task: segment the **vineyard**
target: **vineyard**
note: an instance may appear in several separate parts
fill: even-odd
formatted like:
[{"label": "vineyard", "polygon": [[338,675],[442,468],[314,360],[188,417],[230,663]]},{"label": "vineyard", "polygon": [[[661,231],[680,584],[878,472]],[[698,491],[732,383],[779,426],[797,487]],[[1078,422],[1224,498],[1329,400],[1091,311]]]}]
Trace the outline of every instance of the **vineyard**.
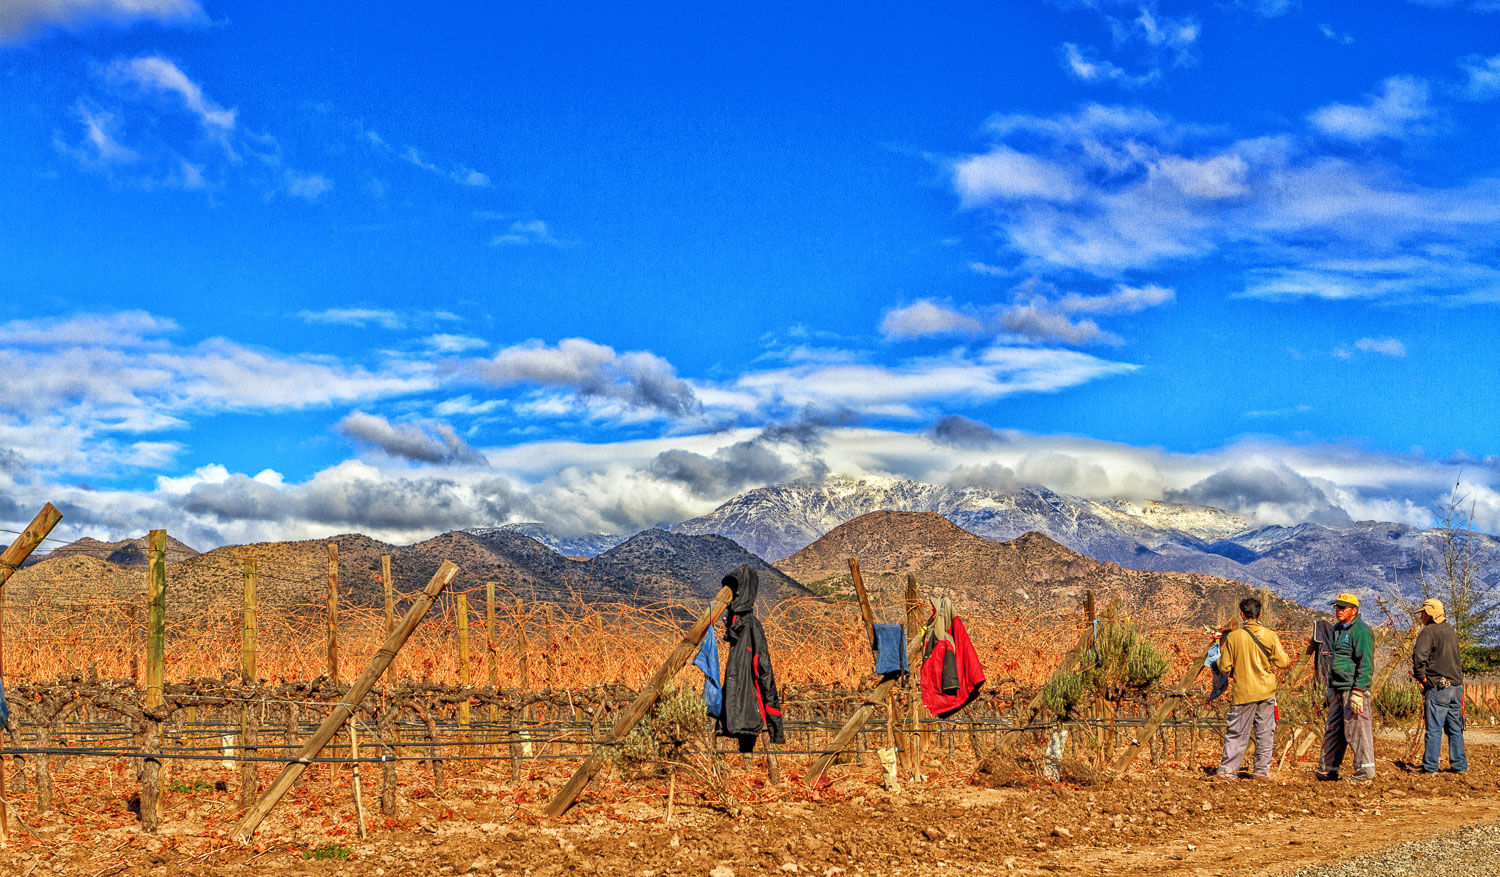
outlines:
[{"label": "vineyard", "polygon": [[[1201,765],[1218,763],[1225,705],[1207,699],[1206,634],[1169,615],[1122,611],[1107,593],[1039,615],[977,607],[969,628],[988,678],[981,697],[947,722],[926,715],[912,680],[873,674],[870,622],[907,623],[908,643],[918,643],[928,615],[917,575],[908,579],[906,613],[859,604],[796,597],[775,605],[763,619],[787,717],[787,742],[741,756],[712,737],[697,694],[704,677],[685,663],[722,603],[518,599],[501,581],[454,594],[437,577],[421,592],[385,580],[385,607],[355,606],[339,599],[337,553],[331,553],[327,603],[262,609],[257,587],[276,572],[245,564],[243,592],[184,617],[172,613],[169,553],[156,535],[136,601],[63,595],[4,606],[4,681],[15,724],[1,775],[12,863],[65,865],[98,874],[147,872],[170,863],[338,868],[345,862],[434,873],[615,869],[646,855],[658,873],[710,873],[732,861],[748,873],[816,858],[823,874],[880,862],[882,825],[916,847],[980,858],[1002,871],[1041,867],[1101,831],[1128,845],[1154,842],[1185,819],[1214,820],[1218,788],[1185,807],[1180,786],[1202,782]],[[1285,673],[1277,770],[1300,777],[1321,731],[1321,698],[1304,655]],[[1405,632],[1386,628],[1376,702],[1388,727],[1382,747],[1410,757],[1419,698],[1393,671],[1404,658]],[[1474,685],[1469,702],[1470,724],[1494,723],[1495,688]],[[1302,801],[1309,815],[1318,796],[1301,784],[1256,793]],[[724,836],[776,837],[804,838],[760,842],[746,859]],[[1479,745],[1475,782],[1485,783],[1490,752]],[[1288,631],[1283,637],[1295,655],[1306,634]]]}]

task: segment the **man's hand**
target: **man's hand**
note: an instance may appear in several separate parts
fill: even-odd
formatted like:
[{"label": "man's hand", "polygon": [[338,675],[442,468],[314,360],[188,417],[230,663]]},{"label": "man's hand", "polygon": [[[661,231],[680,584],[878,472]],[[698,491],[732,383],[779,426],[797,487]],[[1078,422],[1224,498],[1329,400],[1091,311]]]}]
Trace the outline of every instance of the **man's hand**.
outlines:
[{"label": "man's hand", "polygon": [[1362,715],[1366,712],[1366,698],[1363,692],[1356,690],[1350,693],[1349,702],[1349,706],[1351,713]]}]

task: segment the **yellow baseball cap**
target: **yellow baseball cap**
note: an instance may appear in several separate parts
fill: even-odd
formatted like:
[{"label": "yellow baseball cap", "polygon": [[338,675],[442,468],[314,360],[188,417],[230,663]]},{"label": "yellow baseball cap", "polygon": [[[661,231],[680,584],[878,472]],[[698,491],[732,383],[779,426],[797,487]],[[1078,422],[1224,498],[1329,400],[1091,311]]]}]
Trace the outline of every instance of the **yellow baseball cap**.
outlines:
[{"label": "yellow baseball cap", "polygon": [[1439,599],[1433,598],[1429,598],[1421,605],[1420,609],[1427,612],[1434,622],[1439,623],[1444,622],[1445,615],[1443,603]]},{"label": "yellow baseball cap", "polygon": [[1360,604],[1358,596],[1350,592],[1340,593],[1331,604],[1336,607],[1344,606],[1358,608]]}]

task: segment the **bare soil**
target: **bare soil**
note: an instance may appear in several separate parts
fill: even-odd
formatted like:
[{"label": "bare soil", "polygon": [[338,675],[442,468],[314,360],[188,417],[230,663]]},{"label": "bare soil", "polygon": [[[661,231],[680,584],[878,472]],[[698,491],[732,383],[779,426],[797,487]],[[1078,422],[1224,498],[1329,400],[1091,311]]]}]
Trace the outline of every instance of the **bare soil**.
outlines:
[{"label": "bare soil", "polygon": [[[1218,781],[1207,778],[1205,765],[1138,765],[1126,779],[1093,786],[1037,782],[1030,787],[990,789],[970,785],[973,761],[949,752],[929,764],[929,780],[894,792],[883,789],[875,764],[835,766],[828,782],[813,790],[803,788],[801,760],[782,758],[783,785],[768,784],[761,759],[729,756],[730,788],[742,811],[734,818],[690,781],[679,784],[672,823],[665,822],[665,780],[626,781],[607,771],[562,820],[546,820],[540,810],[577,762],[570,760],[530,762],[542,766],[516,783],[488,762],[449,763],[445,795],[435,793],[426,766],[403,764],[399,818],[378,814],[378,770],[362,768],[370,836],[357,838],[346,765],[331,779],[329,767],[319,765],[265,822],[251,847],[240,847],[225,840],[238,817],[238,789],[214,790],[231,772],[210,761],[174,764],[159,836],[142,835],[131,807],[135,786],[123,764],[75,761],[57,774],[54,814],[37,815],[34,787],[18,793],[11,776],[12,812],[27,823],[0,852],[0,874],[27,877],[50,874],[129,875],[284,873],[343,875],[631,874],[646,877],[677,875],[813,874],[826,876],[866,874],[1279,874],[1471,824],[1500,822],[1500,739],[1471,731],[1469,774],[1422,776],[1391,760],[1404,746],[1398,736],[1377,741],[1380,774],[1373,783],[1318,783],[1306,763],[1263,781]],[[262,787],[274,776],[270,767],[261,772]]]}]

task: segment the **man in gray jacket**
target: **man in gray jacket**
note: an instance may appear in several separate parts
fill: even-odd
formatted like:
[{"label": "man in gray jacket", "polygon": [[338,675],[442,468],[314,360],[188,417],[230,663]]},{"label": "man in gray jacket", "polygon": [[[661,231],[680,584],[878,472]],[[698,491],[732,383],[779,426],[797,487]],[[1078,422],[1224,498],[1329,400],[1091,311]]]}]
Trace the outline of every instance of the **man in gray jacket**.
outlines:
[{"label": "man in gray jacket", "polygon": [[1447,734],[1451,769],[1456,772],[1465,772],[1467,768],[1464,742],[1463,687],[1459,644],[1455,630],[1446,622],[1442,601],[1428,598],[1421,606],[1420,618],[1424,625],[1413,646],[1413,676],[1422,687],[1424,693],[1425,745],[1421,773],[1438,773],[1443,735]]}]

